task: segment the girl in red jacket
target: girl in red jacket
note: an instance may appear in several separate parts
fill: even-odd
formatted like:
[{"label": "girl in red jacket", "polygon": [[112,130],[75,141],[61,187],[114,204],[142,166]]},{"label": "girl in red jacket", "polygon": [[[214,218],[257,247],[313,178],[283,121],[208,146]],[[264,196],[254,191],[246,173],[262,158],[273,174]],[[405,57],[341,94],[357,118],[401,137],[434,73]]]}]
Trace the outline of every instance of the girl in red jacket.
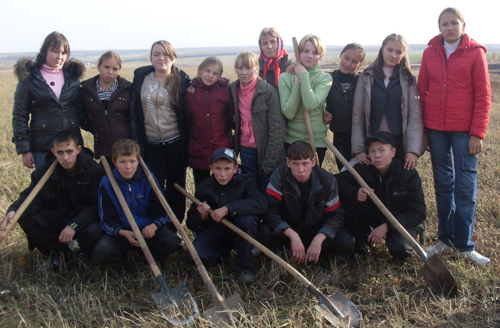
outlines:
[{"label": "girl in red jacket", "polygon": [[186,107],[186,117],[189,133],[189,165],[193,170],[194,181],[196,186],[201,182],[210,176],[210,168],[209,168],[211,155],[214,151],[220,148],[233,148],[232,138],[232,122],[234,113],[229,83],[229,79],[221,77],[223,72],[223,64],[217,57],[207,57],[200,65],[198,69],[198,74],[192,84],[191,92],[187,92],[185,100]]},{"label": "girl in red jacket", "polygon": [[475,251],[475,245],[471,240],[475,219],[477,188],[478,155],[482,150],[482,144],[487,128],[491,103],[491,92],[485,48],[463,32],[466,25],[462,12],[454,8],[446,8],[441,13],[438,20],[440,35],[431,39],[423,55],[418,84],[423,118],[426,131],[425,142],[426,150],[430,151],[433,169],[438,215],[438,243],[426,251],[431,255],[445,251],[454,251],[455,256],[464,256],[477,263],[483,265],[489,262],[488,258]]}]

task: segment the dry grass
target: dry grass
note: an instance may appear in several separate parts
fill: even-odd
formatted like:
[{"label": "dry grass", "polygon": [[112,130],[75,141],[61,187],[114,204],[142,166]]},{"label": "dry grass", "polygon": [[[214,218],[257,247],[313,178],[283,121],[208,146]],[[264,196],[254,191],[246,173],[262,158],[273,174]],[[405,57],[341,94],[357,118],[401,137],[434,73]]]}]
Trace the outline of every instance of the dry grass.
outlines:
[{"label": "dry grass", "polygon": [[[500,327],[500,266],[498,262],[498,230],[500,226],[498,196],[500,168],[499,163],[500,77],[495,75],[493,79],[494,104],[484,152],[481,156],[480,167],[477,218],[474,239],[478,249],[493,260],[487,267],[478,267],[470,263],[445,256],[443,261],[453,274],[459,286],[459,295],[454,299],[447,299],[430,291],[419,272],[422,262],[415,254],[403,267],[394,264],[383,247],[372,249],[371,256],[348,261],[343,258],[332,258],[321,265],[295,267],[326,294],[332,294],[338,290],[356,304],[364,317],[364,327]],[[132,258],[132,273],[117,277],[115,273],[99,270],[96,266],[84,273],[75,262],[66,263],[58,274],[35,276],[34,270],[43,258],[37,251],[29,253],[24,233],[18,228],[0,246],[0,293],[0,307],[0,327],[163,327],[168,325],[158,312],[149,293],[159,291],[159,287],[139,254]],[[234,258],[208,268],[214,282],[221,294],[227,298],[235,292],[240,294],[253,316],[254,327],[322,327],[327,325],[313,308],[317,301],[303,287],[275,263],[262,256],[255,258],[257,281],[249,286],[239,286],[235,279]],[[0,72],[0,185],[2,189],[0,200],[0,214],[3,218],[6,210],[28,184],[30,170],[23,167],[12,143],[11,113],[16,82],[11,70],[5,70]],[[162,269],[165,279],[172,288],[185,283],[203,310],[213,306],[212,300],[195,268],[185,261],[181,253],[171,257],[168,265]],[[436,234],[436,210],[429,157],[425,154],[418,169],[422,177],[428,208],[428,229],[425,247],[434,243]],[[199,61],[178,61],[178,65],[193,77]],[[233,56],[222,57],[225,64],[226,76],[234,81]],[[123,77],[131,79],[136,65],[126,64],[122,72]],[[333,157],[329,152],[326,159],[326,168],[334,173]],[[195,327],[210,327],[209,323],[201,317],[196,323]],[[192,178],[189,174],[188,183],[189,191],[193,190]],[[87,145],[92,145],[92,137],[86,133]],[[87,73],[87,78],[95,74],[96,70]]]}]

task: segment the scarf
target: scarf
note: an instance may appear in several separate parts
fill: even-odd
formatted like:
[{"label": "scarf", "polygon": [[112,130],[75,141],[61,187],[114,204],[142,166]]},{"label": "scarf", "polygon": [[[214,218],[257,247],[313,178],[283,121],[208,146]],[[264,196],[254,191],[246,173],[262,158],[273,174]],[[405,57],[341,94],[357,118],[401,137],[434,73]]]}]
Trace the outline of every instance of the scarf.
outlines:
[{"label": "scarf", "polygon": [[277,88],[280,74],[281,74],[281,68],[279,64],[280,59],[284,57],[287,53],[286,49],[283,48],[283,41],[280,35],[278,33],[277,36],[277,43],[278,41],[277,51],[276,55],[274,59],[270,58],[267,58],[261,50],[259,59],[260,59],[264,60],[264,66],[263,79],[266,79],[269,67],[270,67],[272,63],[275,74],[275,85]]}]

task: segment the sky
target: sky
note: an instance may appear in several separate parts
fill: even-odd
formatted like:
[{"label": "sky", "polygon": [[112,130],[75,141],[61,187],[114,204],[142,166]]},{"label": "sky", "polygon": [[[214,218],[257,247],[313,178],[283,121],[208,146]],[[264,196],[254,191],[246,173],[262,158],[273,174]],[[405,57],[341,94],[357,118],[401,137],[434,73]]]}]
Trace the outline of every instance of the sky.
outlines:
[{"label": "sky", "polygon": [[55,30],[64,34],[69,41],[72,50],[102,50],[149,49],[152,43],[161,39],[169,41],[176,48],[242,46],[255,46],[262,28],[273,25],[283,38],[285,45],[291,45],[292,36],[298,39],[311,32],[322,38],[326,45],[342,46],[355,41],[364,45],[378,45],[391,33],[403,34],[410,44],[425,44],[438,33],[437,20],[440,13],[446,7],[452,6],[461,10],[465,17],[467,34],[482,44],[500,43],[500,31],[498,27],[499,5],[491,5],[497,1],[487,0],[445,1],[435,0],[403,1],[399,0],[381,1],[349,0],[337,1],[299,0],[295,2],[288,1],[194,0],[181,1],[121,0],[54,1],[38,0],[0,0],[0,53],[25,52],[37,52],[46,36]]}]

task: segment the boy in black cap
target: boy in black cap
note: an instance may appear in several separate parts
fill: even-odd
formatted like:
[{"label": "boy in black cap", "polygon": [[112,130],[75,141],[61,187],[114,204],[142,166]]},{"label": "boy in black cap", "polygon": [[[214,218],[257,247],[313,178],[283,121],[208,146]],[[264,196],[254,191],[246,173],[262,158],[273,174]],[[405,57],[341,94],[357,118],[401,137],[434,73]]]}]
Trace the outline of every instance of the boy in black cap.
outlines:
[{"label": "boy in black cap", "polygon": [[[255,239],[257,232],[258,216],[266,212],[267,206],[265,196],[259,192],[255,179],[251,178],[251,173],[247,168],[237,165],[236,156],[233,150],[226,148],[220,148],[212,154],[210,167],[212,175],[197,186],[195,197],[204,203],[199,205],[193,204],[188,212],[186,224],[189,229],[198,234],[193,243],[201,259],[205,262],[209,263],[217,260],[229,253],[232,248],[237,248],[238,278],[240,283],[254,281],[252,253],[252,245],[222,224],[221,220],[225,218]],[[209,208],[214,210],[212,214],[208,214]]]},{"label": "boy in black cap", "polygon": [[415,169],[408,170],[404,169],[404,163],[394,158],[396,151],[393,137],[389,132],[379,131],[374,133],[372,137],[366,139],[365,144],[368,150],[372,165],[356,164],[354,168],[370,187],[371,191],[361,188],[350,173],[345,171],[336,175],[339,187],[340,200],[346,212],[346,224],[356,240],[356,248],[361,250],[367,243],[378,244],[385,238],[387,247],[392,256],[400,260],[405,260],[412,254],[413,250],[410,244],[390,224],[383,214],[369,198],[370,192],[374,192],[382,202],[413,238],[416,238],[417,226],[423,223],[426,217],[426,206],[420,177]]}]

